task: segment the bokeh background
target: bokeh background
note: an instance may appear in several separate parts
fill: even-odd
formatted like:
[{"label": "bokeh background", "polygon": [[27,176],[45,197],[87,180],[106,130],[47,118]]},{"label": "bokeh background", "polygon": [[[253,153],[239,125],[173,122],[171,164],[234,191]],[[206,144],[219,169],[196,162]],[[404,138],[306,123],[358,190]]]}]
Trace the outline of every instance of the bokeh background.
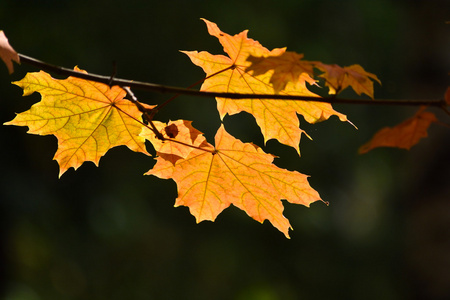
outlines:
[{"label": "bokeh background", "polygon": [[[27,135],[24,127],[0,126],[0,298],[10,300],[73,299],[261,299],[450,299],[450,195],[449,128],[432,124],[429,137],[410,150],[378,149],[360,157],[356,150],[381,127],[395,125],[414,113],[417,108],[405,107],[336,105],[335,109],[346,114],[359,130],[334,118],[316,125],[309,125],[300,117],[301,126],[314,138],[313,142],[303,138],[300,147],[303,156],[298,157],[294,150],[270,140],[264,150],[281,157],[275,160],[278,166],[311,175],[310,183],[331,206],[316,202],[309,208],[285,203],[285,213],[294,228],[290,241],[266,222],[261,225],[233,206],[224,211],[215,222],[196,223],[185,207],[173,208],[177,188],[173,181],[141,175],[154,165],[153,159],[120,147],[111,150],[100,162],[100,168],[88,162],[77,171],[70,170],[58,180],[58,164],[52,160],[56,147],[56,138]],[[201,79],[204,73],[177,50],[206,50],[214,54],[222,54],[220,43],[208,34],[200,17],[216,22],[223,31],[233,34],[249,28],[249,35],[268,48],[283,47],[305,54],[305,58],[345,66],[357,63],[378,76],[384,85],[375,87],[375,98],[430,99],[442,98],[449,81],[450,59],[450,8],[446,0],[315,1],[309,0],[210,1],[97,0],[0,0],[0,25],[17,51],[57,65],[72,67],[76,65],[93,73],[109,75],[117,63],[117,77],[185,87]],[[188,119],[211,140],[220,123],[213,99],[180,97],[157,116],[160,121]],[[9,77],[5,67],[0,67],[0,122],[5,123],[40,99],[38,94],[21,98],[21,89],[9,83],[36,69],[23,64]],[[227,130],[243,140],[263,145],[263,139],[252,117],[244,113],[224,119]],[[156,105],[170,96],[135,91],[141,101]],[[437,115],[448,124],[449,117],[436,110]],[[356,97],[350,91],[343,96]]]}]

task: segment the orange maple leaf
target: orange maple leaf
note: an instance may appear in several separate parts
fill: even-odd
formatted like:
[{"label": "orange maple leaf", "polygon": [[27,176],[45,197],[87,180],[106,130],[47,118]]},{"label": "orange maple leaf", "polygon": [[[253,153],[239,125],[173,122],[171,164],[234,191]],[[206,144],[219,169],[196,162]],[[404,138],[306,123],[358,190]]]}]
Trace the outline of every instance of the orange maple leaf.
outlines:
[{"label": "orange maple leaf", "polygon": [[7,67],[10,74],[12,74],[14,70],[13,65],[13,61],[17,62],[16,63],[20,64],[20,59],[18,54],[10,45],[7,38],[2,30],[0,30],[0,58],[3,60]]},{"label": "orange maple leaf", "polygon": [[[110,87],[105,84],[72,77],[62,80],[55,79],[45,72],[41,71],[37,73],[29,73],[20,81],[13,83],[23,88],[25,96],[39,91],[43,99],[26,111],[17,115],[12,121],[5,123],[6,125],[29,126],[29,133],[43,135],[55,135],[58,140],[58,148],[54,158],[59,163],[60,169],[59,177],[71,167],[76,169],[86,161],[91,161],[98,165],[100,159],[110,148],[121,145],[125,145],[132,150],[149,155],[145,148],[145,139],[139,135],[142,130],[141,114],[134,104],[124,98],[126,93],[123,89],[117,86]],[[81,71],[77,67],[75,71]]]},{"label": "orange maple leaf", "polygon": [[[284,53],[286,49],[275,49],[271,51],[265,48],[258,42],[247,37],[247,31],[231,36],[221,31],[215,23],[204,20],[211,35],[218,38],[228,56],[220,55],[213,55],[207,52],[182,51],[187,54],[193,63],[201,67],[208,76],[202,85],[201,90],[205,91],[264,94],[273,94],[274,90],[271,80],[273,70],[259,75],[252,74],[246,71],[251,64],[247,59],[250,55],[257,57],[277,56]],[[305,132],[299,128],[297,113],[302,114],[307,122],[314,123],[328,119],[331,115],[336,115],[343,121],[347,121],[346,116],[333,110],[330,104],[326,103],[288,100],[260,99],[238,99],[216,98],[219,114],[222,119],[227,114],[232,115],[244,111],[253,115],[262,132],[265,142],[270,139],[276,139],[281,143],[294,147],[299,154],[300,135]],[[290,95],[317,96],[306,88],[306,80],[288,82],[280,94]]]},{"label": "orange maple leaf", "polygon": [[188,206],[191,212],[196,218],[197,222],[208,220],[214,221],[218,215],[231,204],[243,210],[251,217],[261,223],[266,219],[289,238],[288,232],[291,227],[289,221],[282,215],[283,207],[281,199],[285,199],[290,202],[307,206],[320,199],[319,193],[310,187],[306,175],[276,167],[273,163],[274,156],[263,152],[261,148],[251,143],[244,143],[228,134],[222,124],[217,133],[215,139],[215,148],[207,142],[203,142],[200,149],[194,149],[187,158],[178,160],[175,165],[168,161],[158,157],[154,168],[145,174],[167,179],[172,178],[178,185],[178,195],[175,206]]},{"label": "orange maple leaf", "polygon": [[310,84],[315,84],[314,75],[314,63],[309,61],[303,60],[302,59],[304,55],[289,51],[287,51],[277,56],[260,57],[250,56],[246,59],[252,64],[246,69],[247,72],[252,71],[254,76],[261,75],[273,69],[273,72],[270,81],[274,88],[276,94],[278,93],[285,88],[290,81],[294,83],[298,81],[303,82],[307,82]]},{"label": "orange maple leaf", "polygon": [[319,76],[325,79],[325,85],[329,87],[329,94],[335,94],[342,91],[348,87],[352,87],[355,92],[359,95],[363,93],[373,99],[374,95],[373,80],[381,84],[380,80],[378,79],[376,75],[365,71],[360,65],[351,65],[343,68],[335,64],[329,65],[318,62],[314,65],[324,73]]},{"label": "orange maple leaf", "polygon": [[395,147],[409,150],[410,148],[418,143],[420,139],[427,136],[427,130],[432,123],[438,121],[436,117],[433,113],[424,111],[425,107],[421,107],[417,113],[412,117],[397,125],[391,128],[390,127],[386,127],[377,132],[370,141],[359,148],[359,153],[361,154],[366,153],[371,150],[378,147]]},{"label": "orange maple leaf", "polygon": [[144,127],[140,135],[151,142],[159,156],[160,156],[174,164],[178,160],[187,157],[194,148],[199,146],[206,140],[201,132],[196,129],[191,125],[192,121],[180,120],[175,121],[171,121],[167,124],[157,121],[153,121],[156,128],[166,140],[158,139],[150,128]]}]

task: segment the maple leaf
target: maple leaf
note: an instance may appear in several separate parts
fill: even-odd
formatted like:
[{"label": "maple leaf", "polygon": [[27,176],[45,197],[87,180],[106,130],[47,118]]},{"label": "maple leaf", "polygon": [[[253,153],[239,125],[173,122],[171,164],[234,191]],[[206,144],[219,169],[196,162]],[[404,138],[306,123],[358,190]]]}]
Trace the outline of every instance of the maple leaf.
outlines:
[{"label": "maple leaf", "polygon": [[371,150],[378,147],[395,147],[409,150],[413,146],[418,143],[420,139],[427,136],[427,130],[432,122],[437,122],[437,118],[433,113],[424,111],[425,107],[421,107],[415,115],[394,127],[386,127],[377,132],[370,141],[359,148],[359,153],[361,154],[366,153]]},{"label": "maple leaf", "polygon": [[314,63],[309,61],[303,60],[304,55],[289,51],[287,51],[279,55],[262,57],[250,56],[246,59],[252,64],[246,68],[246,72],[253,71],[253,76],[261,75],[273,69],[273,72],[269,82],[273,85],[275,93],[278,93],[285,88],[289,82],[307,82],[310,84],[315,84],[314,75]]},{"label": "maple leaf", "polygon": [[275,156],[263,152],[261,148],[251,143],[244,143],[228,134],[222,125],[217,132],[215,138],[215,148],[204,140],[200,149],[194,149],[186,159],[180,159],[174,164],[158,156],[156,165],[145,175],[152,175],[166,179],[172,178],[178,185],[178,195],[175,206],[188,206],[191,212],[196,218],[197,222],[208,220],[214,221],[218,215],[231,204],[243,210],[251,217],[261,223],[266,219],[289,238],[288,232],[291,227],[288,220],[282,215],[283,207],[281,199],[285,199],[290,202],[307,206],[320,199],[319,194],[308,184],[307,175],[279,168],[272,163]]},{"label": "maple leaf", "polygon": [[[60,169],[59,177],[72,166],[75,170],[86,161],[91,161],[98,165],[100,159],[110,148],[121,145],[125,145],[132,150],[149,155],[145,148],[145,139],[139,135],[144,125],[140,122],[142,114],[133,103],[125,99],[126,92],[121,88],[117,86],[110,87],[105,84],[72,77],[62,80],[55,79],[45,72],[41,71],[36,73],[29,73],[20,81],[13,83],[24,89],[24,97],[38,91],[42,97],[39,103],[33,105],[29,110],[19,114],[10,122],[5,123],[5,125],[28,126],[31,134],[47,135],[54,134],[58,140],[58,148],[54,158],[59,163]],[[76,68],[76,71],[85,72]]]},{"label": "maple leaf", "polygon": [[319,69],[325,73],[320,75],[326,81],[325,85],[329,87],[329,94],[335,94],[345,89],[350,86],[359,96],[363,93],[374,99],[373,80],[381,84],[380,80],[378,79],[376,75],[365,71],[360,65],[351,65],[343,68],[335,64],[328,65],[318,62],[314,65]]},{"label": "maple leaf", "polygon": [[156,128],[166,140],[162,140],[156,137],[154,132],[149,127],[143,127],[142,131],[140,135],[151,142],[159,156],[160,156],[174,164],[178,160],[187,157],[194,148],[199,146],[206,140],[200,131],[196,129],[191,125],[192,121],[180,120],[175,121],[171,121],[167,124],[157,121],[153,121]]},{"label": "maple leaf", "polygon": [[[220,55],[213,55],[207,52],[182,51],[187,54],[193,63],[201,67],[208,76],[202,85],[201,90],[206,91],[263,94],[273,94],[274,88],[271,82],[273,70],[259,75],[251,74],[245,70],[252,64],[247,60],[250,55],[256,57],[278,56],[284,53],[286,49],[275,49],[271,51],[265,48],[258,42],[247,37],[247,30],[233,36],[228,35],[220,30],[216,24],[203,19],[207,25],[209,34],[218,38],[228,56]],[[262,132],[265,142],[271,139],[276,139],[281,143],[294,147],[299,154],[300,135],[305,132],[299,128],[297,113],[302,114],[307,122],[313,123],[325,120],[334,115],[338,116],[340,120],[347,121],[346,116],[333,110],[330,104],[326,103],[288,100],[262,99],[238,99],[217,98],[217,107],[222,120],[226,114],[232,115],[244,111],[253,115]],[[288,82],[280,94],[291,95],[318,96],[307,89],[305,79],[294,82]]]},{"label": "maple leaf", "polygon": [[13,64],[13,60],[14,61],[19,64],[20,64],[20,59],[18,54],[10,45],[7,38],[2,30],[0,30],[0,58],[3,60],[7,67],[10,74],[12,74],[14,70]]}]

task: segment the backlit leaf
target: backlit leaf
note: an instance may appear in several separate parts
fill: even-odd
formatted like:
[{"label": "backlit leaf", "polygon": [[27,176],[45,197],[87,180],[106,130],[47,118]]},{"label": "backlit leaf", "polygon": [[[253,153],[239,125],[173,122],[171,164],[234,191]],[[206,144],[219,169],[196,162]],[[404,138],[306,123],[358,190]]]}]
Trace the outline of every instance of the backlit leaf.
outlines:
[{"label": "backlit leaf", "polygon": [[29,133],[43,135],[55,135],[58,140],[58,148],[54,158],[60,165],[60,176],[72,166],[75,170],[86,161],[91,161],[98,165],[100,158],[110,149],[116,146],[125,145],[132,150],[143,153],[148,154],[145,148],[145,139],[139,135],[142,130],[141,113],[134,104],[124,98],[126,93],[123,89],[117,86],[110,87],[105,84],[72,77],[62,80],[55,79],[45,72],[41,71],[37,73],[29,73],[20,81],[13,83],[23,88],[25,96],[39,91],[43,99],[29,110],[19,114],[11,121],[4,125],[29,126]]},{"label": "backlit leaf", "polygon": [[276,94],[282,90],[285,89],[286,85],[290,82],[296,83],[298,81],[303,82],[307,82],[312,85],[315,84],[314,75],[314,63],[309,61],[302,60],[304,55],[289,51],[287,51],[277,56],[260,57],[250,56],[246,59],[252,64],[245,71],[253,71],[252,75],[257,76],[263,74],[273,69],[273,72],[270,81],[274,88]]},{"label": "backlit leaf", "polygon": [[433,113],[424,111],[422,107],[415,115],[394,127],[386,127],[377,132],[369,142],[360,147],[359,152],[361,154],[366,153],[371,150],[378,147],[395,147],[409,150],[413,146],[418,143],[420,139],[426,137],[428,128],[433,122],[437,122],[437,118]]},{"label": "backlit leaf", "polygon": [[329,94],[335,94],[342,91],[348,87],[352,87],[355,92],[359,95],[364,93],[373,99],[374,97],[373,81],[377,81],[380,85],[381,83],[376,75],[365,71],[360,65],[353,65],[346,67],[341,67],[335,64],[329,65],[317,62],[315,66],[325,73],[319,76],[324,78],[326,82],[325,85],[329,87]]},{"label": "backlit leaf", "polygon": [[18,54],[10,45],[7,38],[2,30],[0,30],[0,58],[3,60],[7,67],[10,74],[12,74],[14,70],[13,65],[13,61],[20,64],[20,59]]},{"label": "backlit leaf", "polygon": [[320,200],[320,196],[308,183],[307,176],[300,173],[279,168],[273,164],[274,156],[263,152],[261,148],[251,143],[244,143],[228,134],[221,125],[216,135],[214,147],[205,141],[201,146],[203,149],[194,149],[186,159],[180,159],[174,164],[159,157],[153,169],[145,174],[153,175],[166,179],[172,178],[178,185],[178,195],[175,206],[188,206],[191,212],[196,218],[197,222],[208,220],[214,221],[218,215],[231,204],[245,211],[249,216],[262,223],[266,219],[289,238],[288,232],[291,227],[289,222],[283,215],[282,198],[292,203],[308,206],[313,202]]},{"label": "backlit leaf", "polygon": [[[252,63],[247,60],[250,55],[256,57],[278,56],[284,53],[286,49],[275,49],[271,51],[265,48],[258,42],[247,37],[247,31],[231,36],[221,31],[215,23],[204,20],[207,25],[210,34],[218,38],[228,56],[220,55],[213,55],[207,52],[185,51],[193,63],[201,67],[205,71],[207,78],[202,85],[201,90],[206,91],[263,94],[274,94],[274,88],[271,82],[273,70],[259,75],[252,74],[246,70]],[[330,104],[326,103],[288,100],[258,99],[238,99],[216,98],[218,111],[222,119],[227,114],[232,115],[244,111],[252,114],[261,130],[265,140],[276,139],[281,143],[294,147],[299,152],[300,135],[305,132],[299,128],[297,113],[302,114],[307,122],[313,123],[325,120],[334,115],[338,116],[341,121],[347,121],[346,116],[333,110]],[[290,95],[317,96],[306,88],[306,80],[299,80],[295,82],[288,82],[280,94]]]}]

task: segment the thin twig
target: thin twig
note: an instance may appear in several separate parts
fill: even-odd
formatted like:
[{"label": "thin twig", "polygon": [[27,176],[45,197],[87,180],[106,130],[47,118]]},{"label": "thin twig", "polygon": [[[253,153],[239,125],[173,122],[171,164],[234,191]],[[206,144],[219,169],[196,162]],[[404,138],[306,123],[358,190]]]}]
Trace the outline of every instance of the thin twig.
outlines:
[{"label": "thin twig", "polygon": [[25,55],[19,54],[21,62],[38,67],[40,69],[55,73],[61,75],[71,76],[102,83],[145,90],[162,93],[171,93],[204,97],[216,97],[234,99],[267,99],[282,100],[305,101],[323,102],[328,103],[376,105],[417,106],[423,105],[440,107],[441,108],[447,106],[444,99],[417,100],[405,99],[379,99],[375,100],[367,99],[350,99],[330,97],[315,97],[295,95],[269,94],[252,94],[238,93],[198,91],[184,88],[168,86],[150,83],[117,78],[113,78],[106,76],[78,72],[71,69],[53,65],[47,63]]},{"label": "thin twig", "polygon": [[[156,127],[152,121],[154,113],[152,112],[150,114],[148,113],[149,109],[145,108],[138,100],[137,98],[128,86],[124,86],[123,89],[127,92],[131,99],[130,101],[136,105],[136,106],[143,115],[144,123],[150,125],[150,129],[153,131],[157,138],[163,141],[165,140],[164,136],[158,131]],[[149,110],[152,111],[151,109]]]},{"label": "thin twig", "polygon": [[113,61],[113,70],[111,75],[110,78],[108,85],[111,87],[112,86],[111,82],[112,83],[114,77],[116,76],[117,72],[117,65],[115,61]]},{"label": "thin twig", "polygon": [[[167,138],[162,135],[158,130],[152,121],[152,118],[154,114],[153,109],[148,109],[143,106],[138,100],[136,96],[134,94],[129,87],[125,86],[124,89],[128,94],[130,97],[129,101],[130,101],[136,105],[138,109],[142,112],[145,120],[147,121],[148,125],[146,124],[144,125],[148,128],[155,134],[157,138],[163,141],[170,141],[178,144],[196,149],[202,150],[207,152],[214,153],[214,151],[199,147],[199,146],[192,145],[176,140],[172,138]],[[149,117],[148,111],[152,111]]]}]

